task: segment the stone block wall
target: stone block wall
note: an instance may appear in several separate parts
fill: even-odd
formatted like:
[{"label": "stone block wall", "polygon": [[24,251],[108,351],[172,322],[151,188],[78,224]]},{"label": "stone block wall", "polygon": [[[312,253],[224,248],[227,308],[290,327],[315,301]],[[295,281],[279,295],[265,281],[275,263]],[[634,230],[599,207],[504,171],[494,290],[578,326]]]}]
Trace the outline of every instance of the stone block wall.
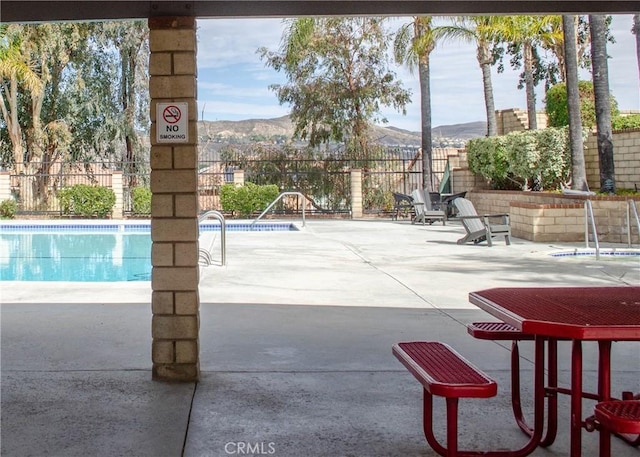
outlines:
[{"label": "stone block wall", "polygon": [[[503,135],[510,132],[528,130],[528,113],[523,110],[514,108],[514,109],[496,111],[497,124],[498,130],[498,135]],[[536,120],[538,129],[546,128],[547,124],[547,117],[545,111],[538,111]]]},{"label": "stone block wall", "polygon": [[[196,71],[196,25],[193,17],[159,17],[149,19],[151,120],[151,182],[152,198],[151,221],[152,255],[152,358],[154,379],[174,381],[197,381],[199,377],[199,292],[198,240],[199,236],[198,215],[199,211],[197,166],[198,162],[197,139]],[[156,113],[157,103],[186,102],[188,107],[188,140],[180,143],[159,143],[156,134],[157,124]]]},{"label": "stone block wall", "polygon": [[[564,195],[555,193],[545,192],[492,191],[472,191],[466,195],[474,204],[479,214],[509,214],[513,236],[536,242],[564,241],[569,242],[584,241],[585,227],[585,210],[584,203],[587,198],[592,202],[597,233],[599,241],[615,243],[627,243],[628,238],[627,221],[627,197],[617,196],[613,197]],[[640,243],[640,237],[632,218],[630,226],[632,243],[636,244]],[[636,205],[640,207],[640,199],[636,199]]]},{"label": "stone block wall", "polygon": [[[614,150],[614,161],[616,184],[617,189],[640,189],[640,129],[634,129],[624,131],[614,132],[613,136]],[[584,145],[585,163],[588,184],[591,189],[600,189],[599,167],[596,135],[592,134],[588,138]]]}]

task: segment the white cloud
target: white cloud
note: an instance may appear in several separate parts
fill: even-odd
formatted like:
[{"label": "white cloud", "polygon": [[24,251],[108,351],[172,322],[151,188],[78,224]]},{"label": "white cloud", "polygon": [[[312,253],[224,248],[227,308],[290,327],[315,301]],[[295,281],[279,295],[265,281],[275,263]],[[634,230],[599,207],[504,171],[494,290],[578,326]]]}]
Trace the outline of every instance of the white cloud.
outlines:
[{"label": "white cloud", "polygon": [[269,99],[276,100],[274,93],[266,86],[239,87],[226,83],[198,82],[200,97],[205,97],[220,96],[230,98]]},{"label": "white cloud", "polygon": [[280,42],[282,27],[282,19],[207,19],[198,21],[198,64],[200,68],[218,68],[231,64],[247,64],[256,68],[264,66],[256,52],[260,47],[264,47],[276,49]]},{"label": "white cloud", "polygon": [[267,119],[279,117],[288,114],[288,109],[277,104],[266,105],[262,105],[254,103],[245,103],[239,102],[202,99],[198,101],[198,108],[200,116],[204,113],[204,120],[234,120],[257,119]]}]

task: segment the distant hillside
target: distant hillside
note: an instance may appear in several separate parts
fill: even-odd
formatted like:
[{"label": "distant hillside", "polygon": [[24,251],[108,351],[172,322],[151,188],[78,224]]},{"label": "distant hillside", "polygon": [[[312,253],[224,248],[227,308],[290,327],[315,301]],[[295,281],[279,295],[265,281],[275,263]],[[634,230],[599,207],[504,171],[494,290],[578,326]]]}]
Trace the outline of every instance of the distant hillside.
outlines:
[{"label": "distant hillside", "polygon": [[[237,121],[204,121],[199,123],[199,133],[202,139],[217,142],[226,142],[223,140],[233,140],[237,142],[275,140],[286,140],[292,137],[294,128],[288,116],[270,119],[252,119]],[[456,140],[461,143],[468,139],[483,136],[486,132],[486,122],[473,122],[468,123],[444,126],[437,126],[432,129],[432,135],[435,144],[443,139]],[[385,145],[397,145],[420,146],[420,132],[414,132],[394,127],[387,127],[375,126],[373,130],[373,137],[379,143]]]},{"label": "distant hillside", "polygon": [[441,126],[432,128],[432,136],[435,138],[441,137],[446,138],[460,138],[465,140],[485,136],[487,131],[487,126],[486,122],[480,121],[467,123]]}]

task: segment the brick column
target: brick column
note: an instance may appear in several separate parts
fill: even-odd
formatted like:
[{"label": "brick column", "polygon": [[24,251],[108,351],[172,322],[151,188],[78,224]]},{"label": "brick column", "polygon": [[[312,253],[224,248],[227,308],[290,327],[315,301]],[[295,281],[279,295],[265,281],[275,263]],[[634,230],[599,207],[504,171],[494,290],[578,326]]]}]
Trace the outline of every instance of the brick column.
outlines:
[{"label": "brick column", "polygon": [[[149,19],[151,56],[149,61],[151,110],[151,184],[152,198],[151,221],[152,251],[152,358],[154,379],[173,381],[195,381],[199,379],[199,304],[198,285],[199,281],[198,250],[197,128],[196,82],[196,21],[190,17],[159,17]],[[188,103],[188,141],[179,143],[157,143],[156,104],[169,102]]]},{"label": "brick column", "polygon": [[350,174],[351,180],[351,202],[352,218],[363,218],[363,207],[362,184],[362,170],[358,169],[353,169]]}]

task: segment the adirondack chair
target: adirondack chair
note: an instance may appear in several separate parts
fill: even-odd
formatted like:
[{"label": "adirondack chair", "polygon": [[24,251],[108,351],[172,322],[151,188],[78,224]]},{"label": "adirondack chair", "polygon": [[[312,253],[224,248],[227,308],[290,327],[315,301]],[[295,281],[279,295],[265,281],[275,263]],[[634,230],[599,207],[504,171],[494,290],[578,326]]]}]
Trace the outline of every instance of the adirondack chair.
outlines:
[{"label": "adirondack chair", "polygon": [[[511,236],[508,214],[501,214],[479,215],[471,201],[465,198],[456,198],[453,202],[458,211],[456,219],[460,220],[466,231],[466,235],[457,241],[458,244],[463,244],[469,242],[476,244],[486,240],[489,247],[492,247],[492,238],[496,236],[504,236],[506,245],[510,245],[510,234]],[[500,219],[499,224],[491,223],[490,220]]]},{"label": "adirondack chair", "polygon": [[413,223],[422,223],[423,225],[426,223],[432,224],[435,220],[441,220],[444,226],[446,223],[446,213],[443,211],[432,207],[431,199],[429,195],[425,196],[425,190],[417,189],[412,192],[412,195],[415,215]]}]

